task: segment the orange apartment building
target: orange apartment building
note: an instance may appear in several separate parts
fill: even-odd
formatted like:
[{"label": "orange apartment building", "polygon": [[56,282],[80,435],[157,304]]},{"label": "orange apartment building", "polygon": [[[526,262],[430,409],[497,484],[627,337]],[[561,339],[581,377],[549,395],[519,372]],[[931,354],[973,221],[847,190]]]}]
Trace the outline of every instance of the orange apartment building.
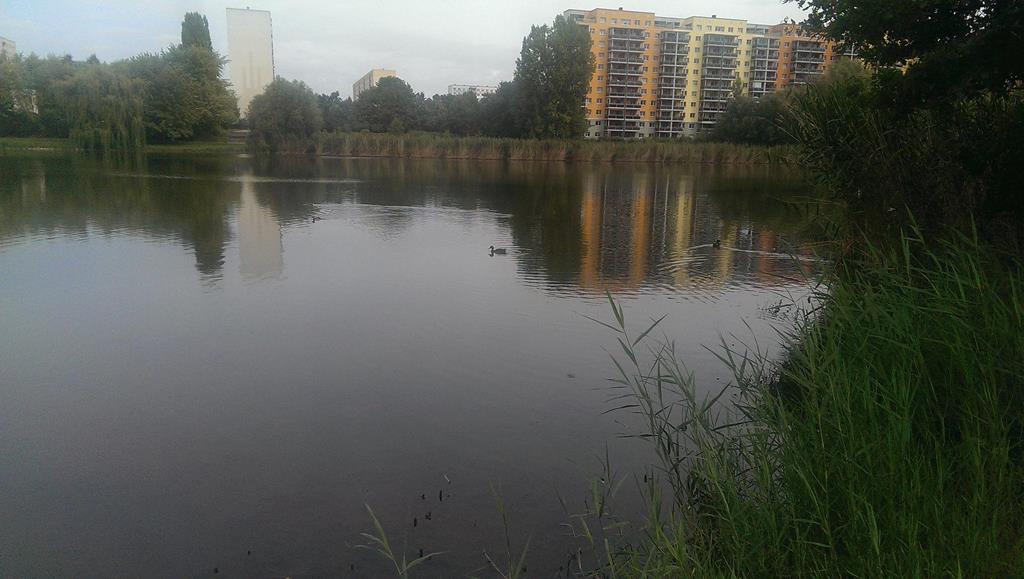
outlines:
[{"label": "orange apartment building", "polygon": [[653,13],[600,8],[591,10],[567,10],[564,16],[589,29],[596,65],[584,103],[588,121],[586,136],[590,138],[669,138],[687,136],[712,128],[734,95],[762,96],[794,85],[805,84],[824,73],[838,58],[853,57],[853,53],[841,53],[833,43],[804,33],[797,24],[759,25],[740,19],[695,16],[686,18],[661,17]]}]

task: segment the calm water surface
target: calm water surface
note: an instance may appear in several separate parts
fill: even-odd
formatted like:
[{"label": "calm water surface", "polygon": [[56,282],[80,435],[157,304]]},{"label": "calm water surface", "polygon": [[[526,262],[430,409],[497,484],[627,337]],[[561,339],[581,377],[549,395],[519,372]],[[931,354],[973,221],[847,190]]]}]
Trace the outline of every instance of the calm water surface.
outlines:
[{"label": "calm water surface", "polygon": [[[371,526],[363,504],[371,504],[399,546],[450,551],[421,568],[420,576],[486,575],[482,550],[503,557],[503,539],[492,487],[505,498],[517,542],[531,536],[530,576],[551,576],[565,560],[568,547],[556,488],[573,506],[582,504],[586,479],[599,471],[606,446],[618,471],[638,470],[652,458],[642,443],[617,436],[636,429],[629,414],[608,414],[611,334],[584,316],[609,319],[606,291],[621,300],[635,326],[667,313],[664,329],[707,389],[722,383],[727,373],[704,346],[754,335],[763,347],[775,344],[773,305],[803,291],[816,262],[787,255],[801,252],[802,211],[787,202],[807,193],[798,176],[775,170],[345,159],[153,158],[123,166],[58,153],[0,157],[0,575],[15,577],[168,577],[231,576],[377,576],[388,568],[368,552],[351,548]],[[506,256],[488,256],[489,245],[508,248]]]}]

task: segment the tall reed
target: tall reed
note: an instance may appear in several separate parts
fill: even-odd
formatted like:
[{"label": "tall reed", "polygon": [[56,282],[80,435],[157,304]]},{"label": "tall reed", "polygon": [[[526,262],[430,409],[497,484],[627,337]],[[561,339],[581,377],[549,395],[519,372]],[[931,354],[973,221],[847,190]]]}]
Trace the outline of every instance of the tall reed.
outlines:
[{"label": "tall reed", "polygon": [[[627,405],[646,419],[643,437],[654,445],[660,458],[660,477],[674,500],[649,518],[646,539],[619,551],[615,569],[624,576],[705,577],[855,576],[862,577],[1017,577],[1024,569],[1024,302],[1021,266],[998,263],[971,239],[959,239],[930,248],[918,237],[905,237],[896,249],[873,249],[839,266],[820,302],[788,337],[792,346],[783,363],[722,348],[721,358],[738,376],[734,389],[699,398],[691,373],[676,358],[670,342],[628,332],[623,311],[616,306],[613,327],[620,341],[618,386]],[[722,403],[732,396],[735,411]]]}]

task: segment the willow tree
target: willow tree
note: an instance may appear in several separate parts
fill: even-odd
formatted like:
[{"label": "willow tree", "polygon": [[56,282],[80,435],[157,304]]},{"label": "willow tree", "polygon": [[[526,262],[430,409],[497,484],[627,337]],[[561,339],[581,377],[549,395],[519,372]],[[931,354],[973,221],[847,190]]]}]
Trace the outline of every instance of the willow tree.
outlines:
[{"label": "willow tree", "polygon": [[115,150],[139,150],[145,146],[145,130],[143,120],[143,87],[141,82],[118,73],[107,66],[96,65],[82,68],[69,78],[60,82],[58,88],[61,102],[68,118],[69,136],[77,145],[88,150],[106,151]]}]

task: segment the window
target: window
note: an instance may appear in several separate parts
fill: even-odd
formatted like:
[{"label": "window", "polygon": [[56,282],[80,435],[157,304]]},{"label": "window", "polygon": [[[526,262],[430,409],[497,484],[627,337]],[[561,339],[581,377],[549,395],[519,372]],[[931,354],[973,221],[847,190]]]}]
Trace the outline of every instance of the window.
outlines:
[{"label": "window", "polygon": [[751,39],[747,39],[746,42],[747,45],[750,45],[751,43]]},{"label": "window", "polygon": [[648,72],[648,67],[644,66],[646,67],[643,67],[643,71],[644,73]]},{"label": "window", "polygon": [[597,67],[598,70],[603,70],[604,68],[604,64],[598,64]]},{"label": "window", "polygon": [[[698,30],[702,30],[703,28],[703,26],[699,24],[698,23],[697,28]],[[698,35],[697,39],[699,40],[700,38]]]},{"label": "window", "polygon": [[645,26],[649,26],[651,25],[651,21],[645,21]]},{"label": "window", "polygon": [[696,114],[696,113],[691,112],[690,114],[690,118],[695,118]]},{"label": "window", "polygon": [[734,30],[734,28],[733,27],[729,27],[728,30],[728,32],[733,32]]},{"label": "window", "polygon": [[699,36],[696,36],[695,40],[699,41],[701,40],[701,36],[697,35]]},{"label": "window", "polygon": [[603,93],[603,87],[598,87],[597,90],[598,93]]},{"label": "window", "polygon": [[604,52],[600,52],[599,54],[599,58],[603,58],[605,57],[605,53]]},{"label": "window", "polygon": [[721,26],[716,26],[715,29],[716,32],[724,32],[725,30],[725,28]]},{"label": "window", "polygon": [[602,75],[598,75],[597,78],[598,81],[600,81],[604,80],[604,77]]},{"label": "window", "polygon": [[618,22],[619,21],[615,18],[612,18],[611,23],[613,24],[617,24]]},{"label": "window", "polygon": [[[606,44],[605,41],[599,41],[599,47],[604,48]],[[603,31],[602,32],[603,34]]]},{"label": "window", "polygon": [[585,101],[586,104],[591,104],[591,98],[586,98]]},{"label": "window", "polygon": [[601,17],[600,19],[600,23],[604,23],[606,22],[606,18],[605,17]]},{"label": "window", "polygon": [[604,35],[606,34],[606,30],[605,29],[601,29],[600,31],[600,35]]},{"label": "window", "polygon": [[650,44],[644,44],[644,48],[645,50],[649,50],[650,48]]},{"label": "window", "polygon": [[640,25],[640,19],[639,21],[638,19],[634,21],[634,24],[638,26]]},{"label": "window", "polygon": [[697,91],[692,91],[691,96],[692,96],[696,97],[697,95]]},{"label": "window", "polygon": [[[656,54],[653,58],[654,61],[657,62],[659,58]],[[833,58],[834,60],[834,57]]]},{"label": "window", "polygon": [[596,100],[597,104],[602,104],[603,100],[602,98],[599,98]]}]

